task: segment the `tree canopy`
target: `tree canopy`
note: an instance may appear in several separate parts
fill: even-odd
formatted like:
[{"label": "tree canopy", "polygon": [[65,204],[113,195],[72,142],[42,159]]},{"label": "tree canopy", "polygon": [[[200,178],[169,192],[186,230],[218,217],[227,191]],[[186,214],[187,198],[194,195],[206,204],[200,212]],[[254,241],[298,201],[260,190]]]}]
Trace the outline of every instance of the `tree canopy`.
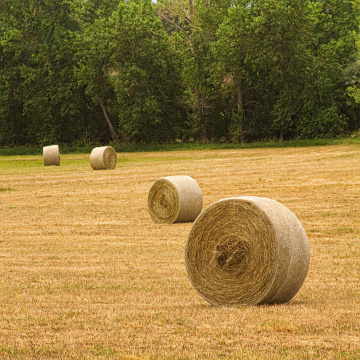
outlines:
[{"label": "tree canopy", "polygon": [[226,141],[243,142],[256,140],[337,137],[360,129],[360,71],[359,44],[360,0],[252,0],[158,0],[155,4],[149,0],[55,0],[1,0],[0,8],[0,146],[23,145],[45,145],[53,142],[72,144],[99,143],[170,143],[176,141]]}]

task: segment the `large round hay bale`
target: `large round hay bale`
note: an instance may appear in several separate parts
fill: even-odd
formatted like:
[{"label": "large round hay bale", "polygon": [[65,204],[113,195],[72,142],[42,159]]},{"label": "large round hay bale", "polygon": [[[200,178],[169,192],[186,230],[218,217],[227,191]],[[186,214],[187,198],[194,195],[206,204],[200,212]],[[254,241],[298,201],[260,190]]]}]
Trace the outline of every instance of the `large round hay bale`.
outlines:
[{"label": "large round hay bale", "polygon": [[219,200],[206,208],[194,223],[189,234],[186,246],[185,259],[188,276],[193,285],[203,298],[214,305],[247,305],[281,303],[287,302],[294,297],[301,287],[306,277],[309,268],[310,254],[309,246],[305,230],[296,216],[286,207],[274,200],[264,198],[248,196],[249,197],[237,197]]},{"label": "large round hay bale", "polygon": [[109,146],[104,146],[102,147],[97,147],[92,150],[90,156],[90,163],[91,167],[95,170],[100,170],[113,169],[116,167],[117,163],[117,156],[116,152],[113,147]]},{"label": "large round hay bale", "polygon": [[43,149],[43,154],[44,166],[48,166],[53,165],[59,166],[60,164],[60,153],[59,146],[57,145],[52,145],[48,146],[44,146]]},{"label": "large round hay bale", "polygon": [[166,223],[189,222],[194,221],[201,211],[203,204],[203,199],[201,190],[197,183],[192,177],[185,175],[179,175],[175,176],[169,176],[158,179],[152,185],[148,194],[148,208],[151,218],[157,223]]}]

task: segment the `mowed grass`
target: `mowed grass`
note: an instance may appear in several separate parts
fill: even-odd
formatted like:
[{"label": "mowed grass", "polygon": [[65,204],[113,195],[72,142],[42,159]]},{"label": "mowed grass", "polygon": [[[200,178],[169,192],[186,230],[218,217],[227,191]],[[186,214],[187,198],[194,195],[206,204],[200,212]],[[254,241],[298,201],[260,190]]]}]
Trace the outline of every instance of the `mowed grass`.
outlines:
[{"label": "mowed grass", "polygon": [[[60,167],[43,167],[42,156],[22,156],[0,157],[0,359],[278,359],[360,359],[360,144],[319,147],[161,152],[153,153],[118,153],[118,167],[108,171],[93,171],[89,164],[89,155],[62,155]],[[302,288],[291,302],[280,305],[245,307],[213,307],[203,300],[189,282],[185,269],[184,248],[192,223],[155,225],[148,214],[147,195],[152,183],[161,176],[188,174],[197,181],[203,192],[204,207],[222,198],[245,195],[261,196],[276,199],[295,213],[307,232],[311,250],[310,270]]]}]

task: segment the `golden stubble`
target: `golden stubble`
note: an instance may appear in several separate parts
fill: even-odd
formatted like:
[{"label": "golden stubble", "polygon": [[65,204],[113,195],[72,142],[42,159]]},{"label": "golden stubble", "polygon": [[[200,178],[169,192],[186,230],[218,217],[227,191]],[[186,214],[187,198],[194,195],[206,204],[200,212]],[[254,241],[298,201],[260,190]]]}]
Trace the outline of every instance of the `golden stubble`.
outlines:
[{"label": "golden stubble", "polygon": [[[93,358],[136,359],[304,359],[360,358],[360,148],[357,144],[321,147],[143,153],[118,153],[118,166],[113,170],[94,171],[90,168],[89,155],[61,155],[61,167],[43,167],[41,156],[0,157],[0,358],[39,359],[89,359]],[[286,304],[270,306],[213,307],[200,297],[187,278],[184,257],[185,245],[192,223],[156,224],[151,220],[147,207],[147,196],[152,183],[158,178],[172,175],[188,175],[194,178],[201,188],[205,207],[222,198],[251,195],[274,199],[286,206],[299,218],[307,233],[311,250],[310,270],[303,286],[293,300]]]}]

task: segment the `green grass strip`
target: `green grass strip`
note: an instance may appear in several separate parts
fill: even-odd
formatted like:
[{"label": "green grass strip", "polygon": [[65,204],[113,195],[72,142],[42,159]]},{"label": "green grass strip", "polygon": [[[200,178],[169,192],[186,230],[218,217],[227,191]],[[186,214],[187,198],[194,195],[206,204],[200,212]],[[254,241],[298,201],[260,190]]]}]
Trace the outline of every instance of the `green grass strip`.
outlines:
[{"label": "green grass strip", "polygon": [[[242,144],[238,143],[228,143],[210,142],[198,143],[192,142],[186,143],[160,144],[119,145],[109,144],[118,152],[145,152],[166,151],[197,150],[209,150],[232,149],[270,148],[321,146],[329,145],[348,144],[360,144],[360,136],[337,139],[304,139],[278,142],[278,141],[255,142]],[[0,156],[21,155],[38,155],[42,154],[42,147],[28,146],[23,146],[21,147],[6,147],[0,148]],[[100,145],[87,146],[65,145],[60,145],[60,154],[85,154],[90,153],[93,148]],[[108,144],[103,144],[100,146],[104,146]]]}]

